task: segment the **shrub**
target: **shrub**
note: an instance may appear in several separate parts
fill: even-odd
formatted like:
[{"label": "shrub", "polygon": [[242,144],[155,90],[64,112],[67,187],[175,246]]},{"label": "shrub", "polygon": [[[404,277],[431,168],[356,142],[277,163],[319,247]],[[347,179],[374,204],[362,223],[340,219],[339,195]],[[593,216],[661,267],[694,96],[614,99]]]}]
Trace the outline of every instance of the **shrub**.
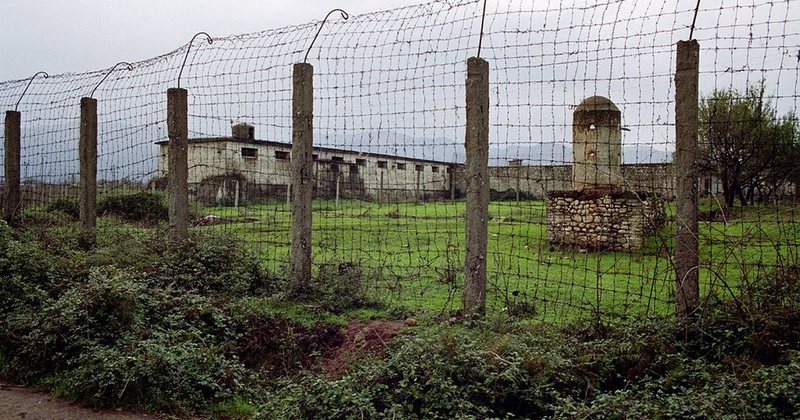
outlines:
[{"label": "shrub", "polygon": [[669,318],[612,326],[576,324],[563,329],[511,326],[505,320],[478,322],[472,328],[446,327],[424,336],[396,338],[384,359],[363,361],[339,379],[313,373],[281,381],[264,401],[263,418],[389,418],[502,418],[506,417],[603,418],[609,417],[676,418],[734,417],[761,418],[797,418],[800,411],[800,335],[793,326],[800,322],[800,291],[797,268],[785,267],[741,289],[735,299],[707,303],[699,320],[686,324]]},{"label": "shrub", "polygon": [[369,298],[364,280],[365,275],[360,264],[356,262],[340,262],[338,263],[329,263],[321,265],[317,276],[310,290],[298,290],[292,291],[292,296],[300,300],[313,302],[323,310],[335,313],[341,313],[349,309],[381,306],[380,302]]},{"label": "shrub", "polygon": [[176,413],[187,413],[206,406],[211,402],[228,399],[248,381],[248,375],[241,363],[226,356],[221,347],[211,342],[205,342],[199,337],[188,337],[180,331],[155,332],[148,337],[127,336],[111,345],[100,345],[89,348],[75,358],[70,368],[53,377],[50,381],[51,387],[61,390],[62,396],[90,403],[95,406],[118,406],[137,407]]},{"label": "shrub", "polygon": [[163,194],[146,191],[132,194],[105,196],[99,199],[97,205],[97,213],[100,215],[113,215],[129,221],[143,222],[152,223],[160,221],[164,221],[168,219],[168,209]]},{"label": "shrub", "polygon": [[46,210],[49,212],[61,212],[69,216],[75,220],[79,219],[80,213],[79,205],[77,200],[64,198],[60,198],[53,201],[47,205]]},{"label": "shrub", "polygon": [[[128,230],[99,234],[98,249],[91,253],[69,253],[59,256],[43,251],[34,234],[19,238],[3,223],[0,228],[0,352],[3,356],[0,370],[11,379],[48,388],[56,394],[99,406],[126,406],[178,413],[202,411],[208,404],[231,400],[233,395],[248,396],[254,382],[253,373],[236,356],[244,351],[236,346],[254,342],[241,339],[252,330],[284,331],[292,329],[275,317],[241,317],[232,313],[226,299],[274,289],[251,253],[244,251],[234,240],[211,234],[191,235],[192,241],[178,248],[157,232]],[[284,347],[281,352],[303,354],[296,343]],[[266,353],[277,350],[252,348],[246,351]]]},{"label": "shrub", "polygon": [[218,233],[197,233],[193,232],[188,241],[179,245],[167,243],[163,241],[157,243],[164,248],[156,250],[160,258],[156,264],[154,280],[163,284],[173,284],[184,289],[213,294],[219,293],[234,296],[242,296],[246,294],[262,294],[276,291],[280,279],[265,272],[261,267],[258,259],[252,251],[245,249],[239,239]]}]

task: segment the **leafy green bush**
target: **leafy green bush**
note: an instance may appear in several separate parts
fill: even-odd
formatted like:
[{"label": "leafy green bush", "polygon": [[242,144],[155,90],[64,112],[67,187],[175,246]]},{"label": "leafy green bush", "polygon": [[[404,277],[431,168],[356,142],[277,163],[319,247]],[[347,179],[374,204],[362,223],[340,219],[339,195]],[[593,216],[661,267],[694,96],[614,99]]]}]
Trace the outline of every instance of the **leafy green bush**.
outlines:
[{"label": "leafy green bush", "polygon": [[[99,406],[123,406],[178,413],[196,412],[213,403],[228,401],[235,395],[248,396],[256,375],[238,359],[244,350],[239,347],[250,330],[275,324],[274,330],[285,332],[293,327],[273,317],[239,316],[229,308],[228,300],[276,289],[260,268],[257,259],[233,240],[210,234],[194,235],[186,245],[178,247],[156,231],[121,230],[113,234],[101,232],[97,248],[91,252],[67,252],[62,256],[45,251],[35,234],[18,237],[4,224],[0,224],[0,352],[3,356],[1,371],[12,379],[45,387],[56,394]],[[280,351],[302,354],[297,344],[293,343]],[[276,349],[259,349],[264,354]]]},{"label": "leafy green bush", "polygon": [[98,201],[97,206],[97,213],[100,215],[113,215],[129,221],[144,222],[152,223],[160,221],[164,221],[168,219],[168,209],[163,194],[146,191],[136,193],[125,195],[114,195],[101,197]]},{"label": "leafy green bush", "polygon": [[349,309],[373,307],[380,307],[381,303],[369,297],[364,279],[365,275],[360,264],[356,262],[325,263],[319,267],[318,273],[309,290],[294,290],[290,293],[292,298],[303,301],[312,302],[323,310],[335,313],[341,313]]},{"label": "leafy green bush", "polygon": [[744,287],[734,299],[707,302],[700,319],[690,324],[668,319],[634,322],[628,325],[606,326],[580,324],[561,329],[516,325],[491,319],[472,328],[445,327],[430,334],[396,339],[384,359],[362,361],[339,379],[313,372],[281,381],[266,398],[261,411],[264,418],[492,418],[515,417],[596,418],[628,416],[639,418],[703,418],[707,417],[796,418],[800,413],[800,334],[793,326],[800,323],[800,289],[797,268],[785,267]]},{"label": "leafy green bush", "polygon": [[49,212],[61,212],[69,216],[75,220],[79,219],[80,215],[80,210],[79,205],[77,200],[64,198],[60,198],[53,201],[47,205],[46,210]]}]

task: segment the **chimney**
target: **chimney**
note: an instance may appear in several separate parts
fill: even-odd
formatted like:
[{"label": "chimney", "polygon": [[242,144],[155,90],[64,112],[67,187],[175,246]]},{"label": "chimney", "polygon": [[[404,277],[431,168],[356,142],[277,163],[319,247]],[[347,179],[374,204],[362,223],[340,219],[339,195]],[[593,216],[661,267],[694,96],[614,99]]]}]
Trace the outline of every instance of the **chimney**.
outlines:
[{"label": "chimney", "polygon": [[237,123],[232,126],[232,136],[234,139],[251,141],[255,140],[255,129],[253,125],[245,123]]}]

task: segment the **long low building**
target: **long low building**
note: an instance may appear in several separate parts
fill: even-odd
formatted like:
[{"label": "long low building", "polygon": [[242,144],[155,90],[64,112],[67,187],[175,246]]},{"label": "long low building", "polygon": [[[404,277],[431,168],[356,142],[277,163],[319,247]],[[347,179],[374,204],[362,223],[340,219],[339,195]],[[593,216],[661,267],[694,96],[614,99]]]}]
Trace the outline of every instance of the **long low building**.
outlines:
[{"label": "long low building", "polygon": [[[195,138],[189,140],[188,155],[190,195],[207,205],[229,205],[234,203],[255,202],[286,198],[290,187],[291,143],[257,140],[253,125],[241,123],[232,126],[232,137]],[[388,202],[443,199],[461,196],[463,189],[458,185],[456,172],[461,170],[460,165],[449,162],[420,159],[326,147],[313,147],[314,198],[353,198]],[[163,181],[168,171],[168,141],[160,141],[159,176]]]}]

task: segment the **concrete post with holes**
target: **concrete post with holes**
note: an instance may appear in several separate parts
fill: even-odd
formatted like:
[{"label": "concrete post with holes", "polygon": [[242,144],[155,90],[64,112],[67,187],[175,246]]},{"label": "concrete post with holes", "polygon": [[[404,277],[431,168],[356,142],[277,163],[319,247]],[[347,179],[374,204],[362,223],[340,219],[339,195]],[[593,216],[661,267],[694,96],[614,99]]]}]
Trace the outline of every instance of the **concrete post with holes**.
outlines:
[{"label": "concrete post with holes", "polygon": [[485,315],[486,304],[488,217],[489,191],[488,156],[489,102],[489,70],[488,61],[473,57],[467,60],[466,100],[466,136],[465,140],[466,156],[465,176],[466,180],[466,248],[463,308],[466,315],[474,314]]},{"label": "concrete post with holes", "polygon": [[21,201],[20,178],[21,132],[21,113],[16,111],[7,111],[5,117],[4,142],[4,176],[5,184],[3,206],[4,219],[10,224],[14,222],[19,212]]},{"label": "concrete post with holes", "polygon": [[79,207],[81,240],[88,245],[94,244],[96,222],[97,168],[97,101],[93,98],[85,97],[80,99],[80,126],[79,149],[80,175],[80,196]]},{"label": "concrete post with holes", "polygon": [[[291,276],[292,288],[295,293],[311,289],[312,211],[313,181],[312,177],[313,163],[313,66],[306,63],[296,63],[293,68],[293,94],[292,111],[293,123],[291,165],[292,205],[291,250]],[[338,172],[337,174],[337,193],[338,191]]]},{"label": "concrete post with holes", "polygon": [[697,154],[698,142],[698,121],[699,43],[695,40],[677,42],[677,59],[675,80],[676,88],[676,149],[675,156],[676,178],[676,214],[675,218],[676,232],[675,256],[676,278],[676,315],[680,318],[690,318],[699,305],[699,277],[698,208]]},{"label": "concrete post with holes", "polygon": [[167,118],[169,142],[168,147],[168,195],[169,217],[169,232],[172,239],[178,241],[185,241],[188,236],[188,220],[189,216],[188,207],[188,91],[181,88],[169,88],[167,94]]}]

